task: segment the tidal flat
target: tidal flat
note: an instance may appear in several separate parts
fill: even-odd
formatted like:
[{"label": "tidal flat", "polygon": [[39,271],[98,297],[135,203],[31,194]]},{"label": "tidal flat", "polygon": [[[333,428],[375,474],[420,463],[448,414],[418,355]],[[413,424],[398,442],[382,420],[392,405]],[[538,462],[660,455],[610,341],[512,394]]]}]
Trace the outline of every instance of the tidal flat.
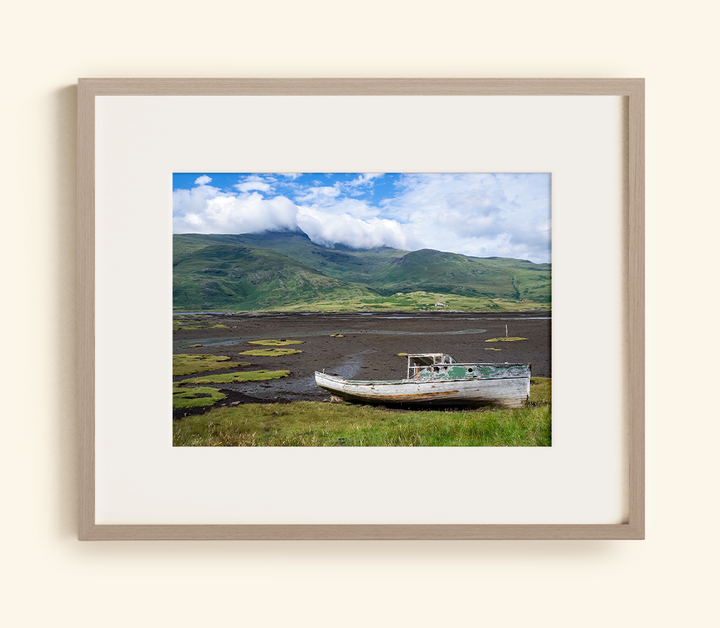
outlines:
[{"label": "tidal flat", "polygon": [[[396,312],[320,313],[207,313],[175,315],[174,350],[175,354],[202,354],[230,358],[217,364],[224,367],[211,372],[219,374],[235,371],[288,370],[290,375],[277,380],[223,384],[222,390],[228,395],[218,406],[242,403],[286,403],[294,401],[323,401],[329,399],[329,394],[315,386],[314,371],[324,371],[348,379],[397,379],[406,376],[406,359],[399,354],[434,352],[447,353],[459,362],[488,362],[531,363],[533,377],[551,378],[551,312],[534,310],[526,312],[444,312],[418,313]],[[246,355],[247,351],[258,348],[257,340],[295,341],[291,348],[300,352],[284,355]],[[506,336],[506,325],[508,336],[525,338],[517,342],[491,343],[486,341]],[[174,377],[175,383],[194,376],[193,374]]]}]

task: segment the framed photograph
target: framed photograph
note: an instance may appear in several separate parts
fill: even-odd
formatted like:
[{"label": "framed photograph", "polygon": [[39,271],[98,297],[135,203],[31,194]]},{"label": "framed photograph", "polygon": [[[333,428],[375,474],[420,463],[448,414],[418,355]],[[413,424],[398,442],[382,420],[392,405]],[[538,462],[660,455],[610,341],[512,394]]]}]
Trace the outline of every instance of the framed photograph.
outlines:
[{"label": "framed photograph", "polygon": [[80,463],[79,539],[84,540],[159,539],[644,539],[644,81],[629,79],[81,79],[78,86],[78,298]]}]

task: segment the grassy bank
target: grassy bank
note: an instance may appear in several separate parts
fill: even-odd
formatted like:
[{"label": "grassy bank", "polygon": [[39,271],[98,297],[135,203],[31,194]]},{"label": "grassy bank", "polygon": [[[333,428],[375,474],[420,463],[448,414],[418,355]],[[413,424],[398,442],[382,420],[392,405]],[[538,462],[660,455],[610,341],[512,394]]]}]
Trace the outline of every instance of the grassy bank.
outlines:
[{"label": "grassy bank", "polygon": [[551,446],[551,379],[533,378],[530,402],[526,407],[517,409],[489,409],[466,411],[397,411],[380,407],[318,402],[296,402],[289,404],[250,404],[212,410],[206,414],[174,421],[174,446],[510,446]]},{"label": "grassy bank", "polygon": [[398,293],[390,296],[337,298],[324,300],[320,298],[311,302],[269,307],[266,311],[286,311],[290,312],[317,311],[329,312],[334,311],[346,312],[365,311],[405,311],[409,312],[426,311],[446,311],[450,310],[471,312],[484,311],[522,311],[542,309],[550,309],[550,303],[546,303],[495,298],[465,296],[453,294],[419,291],[407,293]]},{"label": "grassy bank", "polygon": [[[290,312],[371,312],[395,311],[416,312],[447,311],[478,312],[513,312],[535,310],[551,310],[551,302],[520,301],[511,299],[464,296],[455,294],[421,291],[416,292],[398,293],[390,296],[368,295],[344,295],[320,296],[311,301],[306,301],[289,304],[268,305],[264,307],[246,308],[219,306],[212,309],[229,312],[239,311]],[[182,318],[190,315],[182,314],[182,307],[175,306],[174,330],[197,329],[204,329],[224,326],[198,322],[186,321]],[[201,314],[195,318],[201,320]]]}]

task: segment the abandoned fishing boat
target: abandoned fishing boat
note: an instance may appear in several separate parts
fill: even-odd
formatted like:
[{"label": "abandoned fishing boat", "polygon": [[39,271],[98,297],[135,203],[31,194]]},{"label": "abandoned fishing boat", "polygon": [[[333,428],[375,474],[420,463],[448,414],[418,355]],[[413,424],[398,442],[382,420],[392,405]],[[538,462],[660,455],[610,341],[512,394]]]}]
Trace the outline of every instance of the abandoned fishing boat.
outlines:
[{"label": "abandoned fishing boat", "polygon": [[451,356],[441,353],[408,354],[407,378],[401,380],[379,381],[346,380],[321,372],[315,372],[316,384],[336,397],[352,402],[409,406],[431,405],[436,406],[467,406],[500,405],[508,407],[522,407],[529,399],[531,371],[529,364],[489,363],[457,363]]}]

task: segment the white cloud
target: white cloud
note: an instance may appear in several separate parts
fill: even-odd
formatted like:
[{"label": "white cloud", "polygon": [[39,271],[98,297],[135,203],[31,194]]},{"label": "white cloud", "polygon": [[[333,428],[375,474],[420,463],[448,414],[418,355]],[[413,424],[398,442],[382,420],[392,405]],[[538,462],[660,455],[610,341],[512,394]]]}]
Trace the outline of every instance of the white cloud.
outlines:
[{"label": "white cloud", "polygon": [[[200,214],[204,212],[209,200],[219,195],[220,193],[219,189],[212,186],[205,185],[205,182],[200,182],[198,186],[190,189],[177,189],[173,191],[173,217]],[[198,182],[202,179],[211,179],[208,177],[199,177]]]},{"label": "white cloud", "polygon": [[[343,244],[355,248],[370,248],[385,246],[403,249],[414,249],[422,246],[407,228],[396,221],[376,217],[378,210],[357,199],[347,198],[336,199],[340,193],[335,187],[313,188],[303,198],[312,198],[328,204],[333,198],[338,200],[327,210],[323,210],[317,204],[310,207],[298,206],[282,195],[266,199],[256,192],[248,193],[241,189],[241,194],[223,192],[214,187],[200,184],[190,190],[178,189],[173,194],[174,233],[254,233],[269,231],[302,229],[314,243],[330,247],[336,244]],[[253,179],[234,186],[239,189],[246,183],[257,185],[262,182]]]},{"label": "white cloud", "polygon": [[340,197],[336,198],[323,198],[321,202],[307,205],[299,203],[299,207],[311,209],[319,210],[326,214],[347,214],[353,217],[361,219],[368,219],[380,216],[381,210],[373,206],[362,200],[349,197]]},{"label": "white cloud", "polygon": [[341,214],[327,213],[309,208],[300,208],[298,215],[298,225],[308,236],[315,243],[331,247],[335,244],[344,244],[353,248],[361,248],[365,249],[386,246],[401,249],[409,249],[420,248],[420,244],[415,239],[402,225],[395,221],[386,219],[374,218],[367,220],[358,219],[346,213]]},{"label": "white cloud", "polygon": [[271,185],[267,183],[260,181],[246,181],[246,182],[234,185],[235,188],[242,192],[246,192],[250,191],[255,190],[266,192],[271,189]]},{"label": "white cloud", "polygon": [[380,177],[384,175],[384,173],[361,173],[358,177],[344,184],[350,187],[355,187],[371,185],[373,183],[373,179]]},{"label": "white cloud", "polygon": [[195,180],[195,184],[198,185],[206,185],[206,184],[211,182],[212,180],[211,178],[206,175],[202,175]]},{"label": "white cloud", "polygon": [[406,221],[414,234],[430,248],[456,252],[474,256],[500,256],[527,259],[538,262],[550,262],[550,175],[534,174],[415,174],[402,176],[399,181],[400,194],[384,203],[384,215]]},{"label": "white cloud", "polygon": [[336,186],[309,187],[301,194],[295,197],[295,201],[302,203],[312,203],[320,205],[330,204],[334,199],[340,195],[340,189]]},{"label": "white cloud", "polygon": [[214,188],[215,193],[202,196],[195,191],[201,188],[194,188],[190,190],[179,190],[174,193],[174,214],[173,225],[175,233],[213,233],[218,234],[241,233],[253,233],[277,230],[293,230],[297,228],[297,207],[288,199],[281,196],[266,200],[256,192],[242,196],[220,193]]},{"label": "white cloud", "polygon": [[247,192],[257,190],[257,191],[266,192],[272,190],[272,183],[278,180],[274,177],[266,175],[261,176],[259,175],[248,175],[233,186],[235,188],[241,192]]}]

